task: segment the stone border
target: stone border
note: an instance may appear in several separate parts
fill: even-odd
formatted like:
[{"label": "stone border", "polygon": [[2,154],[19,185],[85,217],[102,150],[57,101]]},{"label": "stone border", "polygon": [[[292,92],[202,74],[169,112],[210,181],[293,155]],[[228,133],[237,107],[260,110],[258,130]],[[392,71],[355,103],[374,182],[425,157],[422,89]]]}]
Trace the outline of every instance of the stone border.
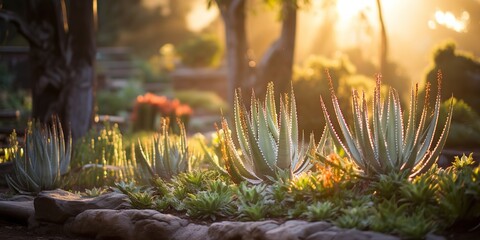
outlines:
[{"label": "stone border", "polygon": [[[64,233],[77,236],[101,239],[123,239],[127,240],[140,239],[160,239],[193,240],[199,239],[210,240],[310,240],[345,240],[349,239],[358,240],[396,240],[401,238],[394,236],[375,232],[352,229],[341,229],[327,222],[310,222],[299,220],[290,220],[282,223],[272,220],[252,222],[239,222],[227,221],[217,222],[207,225],[192,223],[187,220],[168,214],[164,214],[154,210],[141,210],[131,209],[126,195],[118,193],[108,193],[95,198],[87,198],[61,190],[41,192],[36,198],[15,197],[8,201],[0,201],[0,217],[18,220],[28,224],[29,229],[43,231],[47,228],[63,229]],[[445,239],[445,238],[429,234],[426,239]]]}]

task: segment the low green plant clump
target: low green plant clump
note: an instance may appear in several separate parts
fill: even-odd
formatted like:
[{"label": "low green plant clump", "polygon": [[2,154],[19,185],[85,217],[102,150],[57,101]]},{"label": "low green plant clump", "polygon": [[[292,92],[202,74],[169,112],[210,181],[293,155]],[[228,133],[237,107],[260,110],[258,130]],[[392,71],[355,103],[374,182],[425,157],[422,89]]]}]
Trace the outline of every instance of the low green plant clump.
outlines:
[{"label": "low green plant clump", "polygon": [[226,220],[255,221],[269,219],[303,219],[309,221],[329,221],[342,228],[353,228],[393,234],[408,238],[421,238],[431,232],[441,233],[457,223],[468,224],[473,228],[480,217],[480,201],[479,181],[480,167],[475,165],[470,155],[455,159],[454,164],[446,169],[431,168],[426,172],[412,179],[398,174],[382,175],[377,182],[370,184],[369,180],[358,178],[354,171],[346,172],[336,171],[329,166],[322,165],[314,172],[302,174],[295,178],[281,178],[271,183],[252,184],[245,181],[235,185],[226,175],[222,175],[217,171],[196,172],[179,174],[168,183],[157,177],[149,185],[142,187],[123,183],[117,184],[118,190],[127,194],[134,208],[148,208],[201,220],[215,221]]},{"label": "low green plant clump", "polygon": [[68,176],[68,188],[85,188],[89,189],[95,187],[112,186],[115,182],[122,181],[126,179],[135,179],[134,173],[137,168],[136,163],[133,159],[127,158],[126,151],[123,145],[123,137],[119,129],[117,124],[110,125],[109,123],[105,123],[99,130],[93,129],[85,136],[79,140],[74,149],[71,166],[72,170]]}]

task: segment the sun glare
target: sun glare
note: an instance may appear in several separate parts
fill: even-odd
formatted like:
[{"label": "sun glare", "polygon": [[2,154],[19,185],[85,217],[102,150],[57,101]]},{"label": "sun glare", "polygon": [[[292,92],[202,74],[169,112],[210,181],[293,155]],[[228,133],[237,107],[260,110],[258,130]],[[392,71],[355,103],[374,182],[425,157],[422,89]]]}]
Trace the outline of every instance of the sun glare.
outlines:
[{"label": "sun glare", "polygon": [[445,11],[437,10],[434,15],[433,19],[429,20],[428,25],[430,29],[436,29],[438,24],[439,25],[440,25],[460,33],[461,32],[467,32],[467,27],[470,19],[470,15],[467,11],[463,11],[459,17],[456,17],[453,13],[449,11]]},{"label": "sun glare", "polygon": [[219,15],[218,8],[214,7],[208,8],[208,10],[204,1],[196,1],[192,8],[192,9],[187,16],[187,25],[190,30],[195,32],[199,32],[214,21],[217,17]]},{"label": "sun glare", "polygon": [[365,0],[361,1],[355,0],[337,0],[337,9],[340,19],[340,21],[350,21],[358,16],[362,10],[363,11],[373,8],[375,3],[374,0]]}]

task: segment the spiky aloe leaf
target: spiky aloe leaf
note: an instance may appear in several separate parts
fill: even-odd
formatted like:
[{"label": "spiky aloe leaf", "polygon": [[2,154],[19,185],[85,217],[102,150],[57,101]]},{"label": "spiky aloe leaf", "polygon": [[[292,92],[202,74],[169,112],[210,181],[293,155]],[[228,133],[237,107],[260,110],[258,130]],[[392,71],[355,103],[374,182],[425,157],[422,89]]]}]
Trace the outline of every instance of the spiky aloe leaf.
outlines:
[{"label": "spiky aloe leaf", "polygon": [[234,182],[239,182],[241,178],[241,180],[245,180],[254,183],[261,182],[260,178],[256,176],[252,164],[245,165],[245,161],[242,161],[241,157],[238,153],[233,142],[226,120],[224,119],[222,122],[222,127],[224,131],[225,135],[224,139],[222,141],[223,148],[222,152],[224,156],[226,170],[229,174]]},{"label": "spiky aloe leaf", "polygon": [[278,119],[276,107],[275,103],[274,90],[274,86],[272,82],[270,82],[267,86],[267,91],[265,99],[265,108],[267,113],[267,117],[269,128],[269,129],[273,135],[276,141],[278,141],[279,136]]},{"label": "spiky aloe leaf", "polygon": [[262,153],[262,157],[264,157],[264,161],[268,164],[268,167],[272,170],[275,168],[277,156],[277,152],[276,143],[272,135],[268,130],[267,122],[266,117],[267,112],[262,108],[264,107],[259,106],[258,120],[258,145]]},{"label": "spiky aloe leaf", "polygon": [[292,154],[291,133],[289,127],[289,119],[288,119],[285,107],[282,103],[280,109],[280,128],[279,143],[278,149],[279,149],[277,161],[277,167],[282,170],[291,169]]}]

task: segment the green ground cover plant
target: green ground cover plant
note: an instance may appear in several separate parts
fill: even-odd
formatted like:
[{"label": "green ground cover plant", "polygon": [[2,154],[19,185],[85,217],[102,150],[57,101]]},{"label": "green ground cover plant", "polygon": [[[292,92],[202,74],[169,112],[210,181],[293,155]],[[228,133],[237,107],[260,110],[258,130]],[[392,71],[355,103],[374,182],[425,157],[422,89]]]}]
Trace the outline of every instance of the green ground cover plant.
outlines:
[{"label": "green ground cover plant", "polygon": [[[303,219],[309,221],[328,221],[344,228],[355,228],[393,234],[406,238],[420,239],[430,232],[442,233],[460,222],[474,228],[480,216],[480,192],[478,187],[480,167],[475,165],[470,155],[455,159],[454,164],[445,170],[435,167],[411,180],[405,177],[385,175],[377,182],[357,178],[353,175],[347,180],[342,172],[333,173],[327,165],[322,171],[306,173],[291,179],[285,178],[269,183],[252,184],[246,181],[236,184],[215,171],[181,174],[168,183],[164,182],[148,185],[142,187],[130,186],[135,189],[151,189],[148,191],[128,190],[132,202],[143,201],[151,205],[151,208],[195,219],[212,221],[223,220],[257,221],[267,219]],[[160,209],[154,202],[161,203]],[[143,204],[136,207],[142,208]]]}]

